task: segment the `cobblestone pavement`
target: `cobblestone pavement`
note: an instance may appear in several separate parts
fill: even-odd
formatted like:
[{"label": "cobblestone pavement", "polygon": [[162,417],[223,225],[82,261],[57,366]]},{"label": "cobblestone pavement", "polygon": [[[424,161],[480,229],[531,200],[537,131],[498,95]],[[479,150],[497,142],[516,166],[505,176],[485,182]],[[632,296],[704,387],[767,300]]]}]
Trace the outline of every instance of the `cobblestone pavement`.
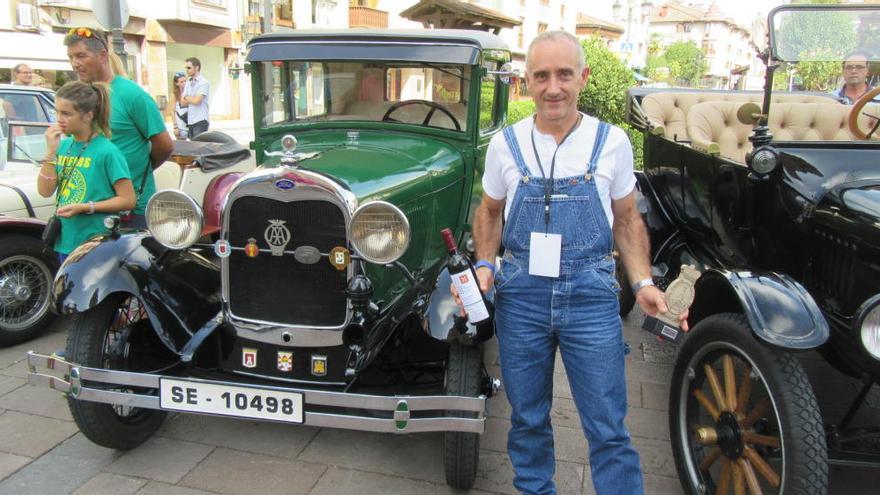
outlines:
[{"label": "cobblestone pavement", "polygon": [[[452,493],[444,484],[441,434],[402,435],[378,434],[176,414],[171,414],[157,435],[137,449],[125,453],[94,446],[80,434],[71,419],[65,399],[57,392],[26,385],[25,351],[31,349],[47,353],[64,346],[66,331],[59,322],[38,340],[0,350],[0,494],[202,494],[305,493],[368,494]],[[625,335],[632,347],[627,364],[629,409],[628,424],[641,457],[648,494],[681,494],[669,445],[666,405],[674,349],[633,326],[642,318],[634,316],[625,321]],[[585,442],[562,367],[558,362],[555,382],[553,411],[559,492],[566,494],[593,494]],[[473,493],[515,493],[511,485],[512,473],[505,450],[509,408],[503,392],[490,401],[486,431],[481,440],[480,472]],[[802,359],[819,391],[840,401],[852,396],[856,385],[827,367],[819,358],[809,354]],[[877,470],[832,467],[831,494],[875,493]],[[499,377],[497,347],[492,343],[486,347],[486,359],[490,373]],[[861,415],[879,418],[880,404],[874,399]],[[839,419],[843,405],[823,404],[825,413]]]}]

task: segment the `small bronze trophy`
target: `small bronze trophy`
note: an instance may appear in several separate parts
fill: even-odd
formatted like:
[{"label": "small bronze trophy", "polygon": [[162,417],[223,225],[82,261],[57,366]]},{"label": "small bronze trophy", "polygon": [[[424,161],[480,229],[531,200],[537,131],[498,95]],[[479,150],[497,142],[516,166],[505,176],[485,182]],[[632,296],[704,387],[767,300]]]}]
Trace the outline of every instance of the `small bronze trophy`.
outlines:
[{"label": "small bronze trophy", "polygon": [[701,274],[693,265],[682,265],[679,276],[668,286],[665,294],[668,311],[653,317],[646,315],[642,328],[664,339],[674,342],[680,341],[682,332],[679,326],[679,316],[689,308],[693,301],[695,295],[694,284]]}]

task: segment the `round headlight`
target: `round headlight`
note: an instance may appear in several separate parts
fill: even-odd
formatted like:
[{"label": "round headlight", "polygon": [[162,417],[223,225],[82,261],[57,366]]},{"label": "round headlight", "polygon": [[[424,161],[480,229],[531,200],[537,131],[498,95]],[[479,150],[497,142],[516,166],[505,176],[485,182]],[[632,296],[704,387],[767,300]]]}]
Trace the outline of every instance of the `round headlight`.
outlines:
[{"label": "round headlight", "polygon": [[371,263],[384,264],[391,263],[399,259],[406,251],[410,238],[410,229],[408,220],[401,210],[393,205],[383,201],[375,201],[363,205],[356,210],[352,217],[349,232],[349,238],[355,251],[363,258]]},{"label": "round headlight", "polygon": [[776,168],[778,161],[777,153],[773,150],[768,148],[758,148],[753,154],[751,160],[751,166],[755,173],[762,175],[766,175],[772,172]]},{"label": "round headlight", "polygon": [[873,308],[865,315],[861,322],[860,332],[862,344],[869,354],[876,359],[880,359],[880,304],[875,304]]},{"label": "round headlight", "polygon": [[162,190],[152,196],[147,205],[146,214],[147,225],[155,239],[164,246],[173,249],[183,249],[189,247],[200,238],[204,222],[204,217],[201,207],[190,197],[181,191],[177,190]]}]

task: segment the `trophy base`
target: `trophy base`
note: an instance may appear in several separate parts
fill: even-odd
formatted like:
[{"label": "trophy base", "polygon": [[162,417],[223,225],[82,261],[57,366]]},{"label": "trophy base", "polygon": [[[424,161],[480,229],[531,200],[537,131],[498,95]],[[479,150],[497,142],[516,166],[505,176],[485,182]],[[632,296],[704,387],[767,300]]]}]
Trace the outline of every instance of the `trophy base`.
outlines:
[{"label": "trophy base", "polygon": [[676,326],[667,323],[657,318],[646,315],[643,323],[642,328],[653,334],[658,336],[663,339],[676,343],[681,340],[682,330]]}]

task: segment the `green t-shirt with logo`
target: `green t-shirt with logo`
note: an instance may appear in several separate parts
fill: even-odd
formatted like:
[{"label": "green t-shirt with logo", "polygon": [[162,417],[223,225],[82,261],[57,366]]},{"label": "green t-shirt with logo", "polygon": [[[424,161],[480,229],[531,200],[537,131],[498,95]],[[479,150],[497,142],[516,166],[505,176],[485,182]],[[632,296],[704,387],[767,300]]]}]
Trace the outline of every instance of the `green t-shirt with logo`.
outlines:
[{"label": "green t-shirt with logo", "polygon": [[[99,134],[88,143],[78,142],[71,137],[63,139],[59,145],[57,156],[56,172],[58,177],[58,187],[64,187],[55,194],[59,206],[81,203],[96,202],[113,198],[116,194],[113,185],[121,179],[130,179],[130,174],[123,154],[109,139]],[[62,225],[61,234],[54,247],[58,253],[68,254],[92,236],[106,231],[102,221],[110,213],[96,213],[94,214],[78,214],[68,218],[59,217]]]},{"label": "green t-shirt with logo", "polygon": [[116,76],[110,83],[111,99],[110,125],[112,133],[111,141],[122,151],[128,164],[135,194],[144,187],[137,199],[136,214],[144,214],[147,202],[156,190],[150,162],[150,138],[166,130],[163,118],[151,96],[134,82],[124,77]]}]

